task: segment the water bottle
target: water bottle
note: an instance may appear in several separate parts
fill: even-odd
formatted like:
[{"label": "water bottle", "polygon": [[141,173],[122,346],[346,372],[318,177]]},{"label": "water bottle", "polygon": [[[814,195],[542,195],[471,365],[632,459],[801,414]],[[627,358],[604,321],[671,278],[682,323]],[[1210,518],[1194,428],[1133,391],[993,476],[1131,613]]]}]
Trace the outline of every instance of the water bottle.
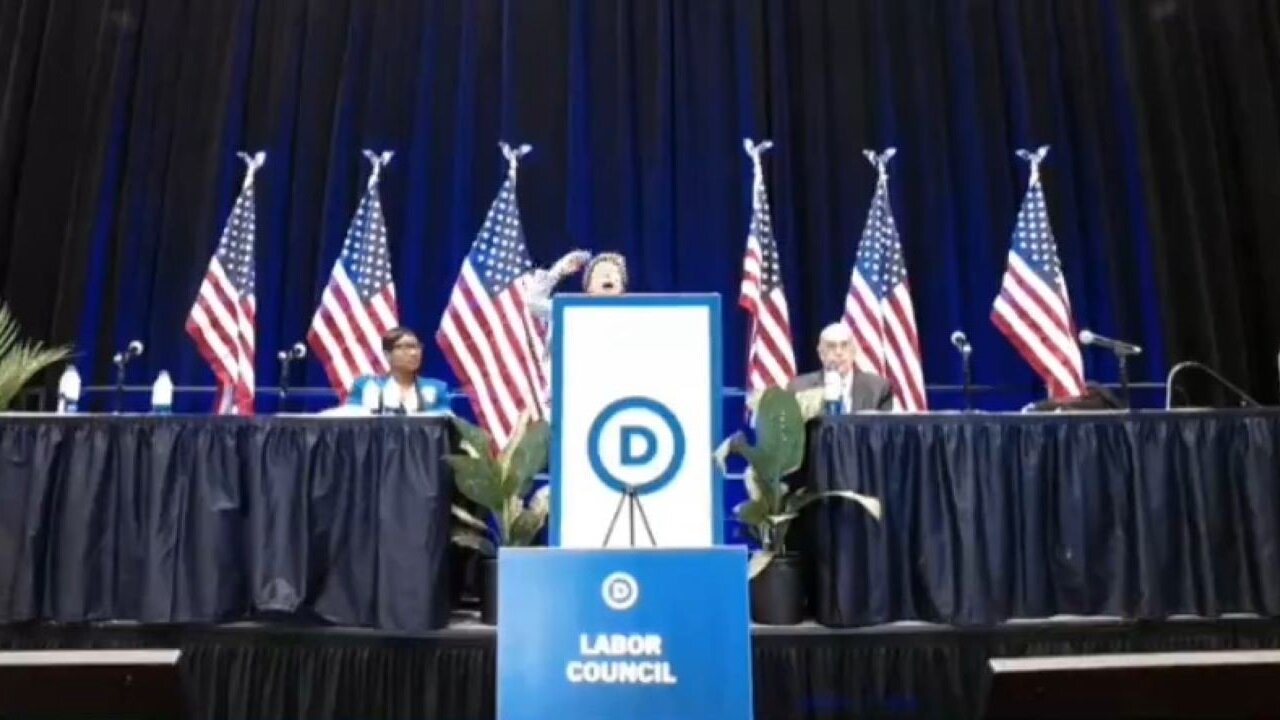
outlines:
[{"label": "water bottle", "polygon": [[384,414],[403,414],[403,407],[402,394],[398,382],[393,378],[388,377],[382,386],[381,401]]},{"label": "water bottle", "polygon": [[78,409],[78,402],[81,391],[81,379],[74,365],[68,364],[59,380],[58,391],[58,400],[57,413],[62,414],[76,413]]},{"label": "water bottle", "polygon": [[839,373],[833,370],[826,370],[823,376],[823,401],[825,414],[829,416],[837,416],[843,414],[843,403],[844,385],[843,380]]},{"label": "water bottle", "polygon": [[378,414],[380,410],[380,390],[376,382],[371,379],[364,384],[361,395],[361,406],[373,414]]},{"label": "water bottle", "polygon": [[151,402],[153,414],[170,414],[172,410],[174,387],[171,379],[167,371],[161,371],[153,385]]}]

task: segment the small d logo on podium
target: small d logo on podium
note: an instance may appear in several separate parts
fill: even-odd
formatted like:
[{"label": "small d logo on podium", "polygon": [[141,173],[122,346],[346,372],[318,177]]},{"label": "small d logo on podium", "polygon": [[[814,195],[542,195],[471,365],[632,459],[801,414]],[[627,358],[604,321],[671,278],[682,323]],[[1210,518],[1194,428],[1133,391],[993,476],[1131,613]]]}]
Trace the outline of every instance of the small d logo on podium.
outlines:
[{"label": "small d logo on podium", "polygon": [[634,607],[639,598],[639,587],[634,577],[625,572],[615,572],[606,577],[602,585],[602,596],[605,603],[608,607],[616,611],[625,611]]}]

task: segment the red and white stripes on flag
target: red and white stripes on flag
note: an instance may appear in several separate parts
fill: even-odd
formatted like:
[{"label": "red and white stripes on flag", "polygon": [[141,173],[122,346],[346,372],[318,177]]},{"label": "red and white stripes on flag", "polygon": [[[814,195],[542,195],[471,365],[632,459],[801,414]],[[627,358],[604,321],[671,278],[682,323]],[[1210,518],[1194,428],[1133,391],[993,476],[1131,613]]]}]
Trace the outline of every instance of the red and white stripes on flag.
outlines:
[{"label": "red and white stripes on flag", "polygon": [[782,280],[778,245],[772,229],[769,202],[762,169],[761,154],[772,147],[772,142],[764,141],[757,144],[746,138],[744,147],[753,164],[752,212],[743,264],[743,276],[740,291],[739,305],[750,315],[746,390],[749,396],[770,387],[785,387],[796,376],[796,369],[787,301]]},{"label": "red and white stripes on flag", "polygon": [[1030,177],[1028,189],[1019,212],[1000,292],[994,303],[991,317],[993,322],[1044,380],[1051,398],[1064,398],[1080,395],[1084,389],[1082,357],[1076,341],[1069,297],[1048,215],[1040,177],[1039,168],[1049,148],[1045,145],[1034,152],[1019,150],[1017,155],[1030,163]]},{"label": "red and white stripes on flag", "polygon": [[868,150],[863,153],[877,169],[879,177],[851,276],[843,320],[852,330],[857,351],[855,362],[858,369],[884,377],[893,387],[896,408],[905,411],[924,411],[927,406],[916,322],[902,247],[893,217],[888,189],[887,163],[897,153],[893,147],[880,154]]},{"label": "red and white stripes on flag", "polygon": [[242,187],[227,221],[185,325],[187,331],[217,378],[218,390],[215,413],[249,415],[254,414],[256,305],[255,292],[255,202],[253,181],[266,156],[259,152],[252,157],[243,152],[237,154],[247,165]]},{"label": "red and white stripes on flag", "polygon": [[516,178],[519,158],[531,150],[527,144],[514,149],[503,143],[499,144],[508,162],[508,173],[462,266],[436,334],[437,342],[469,398],[481,426],[490,433],[498,447],[505,447],[516,431],[523,415],[535,419],[546,418],[546,391],[548,380],[543,336],[534,323],[526,301],[525,286],[534,265],[526,247],[516,198]]},{"label": "red and white stripes on flag", "polygon": [[387,232],[378,189],[381,170],[392,158],[390,151],[377,155],[367,150],[363,152],[373,165],[366,188],[349,228],[339,257],[335,263],[307,335],[308,343],[323,366],[330,382],[341,398],[345,398],[355,380],[364,375],[381,375],[390,371],[380,340],[386,332],[398,325],[398,309],[387,240]]}]

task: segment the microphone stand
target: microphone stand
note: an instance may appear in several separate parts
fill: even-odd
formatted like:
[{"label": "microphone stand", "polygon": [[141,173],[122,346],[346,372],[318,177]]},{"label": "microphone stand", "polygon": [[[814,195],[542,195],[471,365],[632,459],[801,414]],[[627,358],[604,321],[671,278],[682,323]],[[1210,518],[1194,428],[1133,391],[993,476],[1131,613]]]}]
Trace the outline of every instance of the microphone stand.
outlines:
[{"label": "microphone stand", "polygon": [[1127,362],[1127,355],[1119,352],[1115,353],[1118,363],[1119,375],[1126,409],[1133,410],[1131,397],[1130,383]]},{"label": "microphone stand", "polygon": [[283,410],[284,408],[289,388],[289,372],[290,366],[293,360],[293,354],[290,350],[279,353],[278,358],[281,368],[278,388],[279,402],[280,409]]},{"label": "microphone stand", "polygon": [[113,362],[116,367],[116,380],[114,388],[114,414],[121,414],[123,407],[123,396],[125,380],[125,369],[131,357],[130,353],[126,350],[118,353],[113,357]]},{"label": "microphone stand", "polygon": [[972,376],[971,351],[962,351],[962,372],[963,392],[965,400],[965,408],[966,412],[972,412],[973,408],[972,389]]}]

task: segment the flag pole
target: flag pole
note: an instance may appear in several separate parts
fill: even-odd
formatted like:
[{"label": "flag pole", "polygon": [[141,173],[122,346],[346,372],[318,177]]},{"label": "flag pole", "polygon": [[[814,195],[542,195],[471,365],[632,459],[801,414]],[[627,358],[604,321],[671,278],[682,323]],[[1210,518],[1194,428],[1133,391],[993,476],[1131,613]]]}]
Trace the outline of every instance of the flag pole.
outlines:
[{"label": "flag pole", "polygon": [[[518,200],[516,193],[518,166],[520,160],[532,151],[532,145],[522,144],[514,148],[504,141],[500,141],[499,146],[508,164],[507,181],[512,184],[513,202]],[[525,336],[525,342],[531,358],[545,369],[545,365],[542,354],[538,353],[533,341],[535,329],[530,322],[527,300],[524,296],[524,283],[522,282],[521,294],[522,310],[520,320]],[[526,366],[525,371],[526,378],[534,390],[535,404],[531,417],[535,420],[547,420],[546,398],[547,388],[538,382],[538,378]]]}]

